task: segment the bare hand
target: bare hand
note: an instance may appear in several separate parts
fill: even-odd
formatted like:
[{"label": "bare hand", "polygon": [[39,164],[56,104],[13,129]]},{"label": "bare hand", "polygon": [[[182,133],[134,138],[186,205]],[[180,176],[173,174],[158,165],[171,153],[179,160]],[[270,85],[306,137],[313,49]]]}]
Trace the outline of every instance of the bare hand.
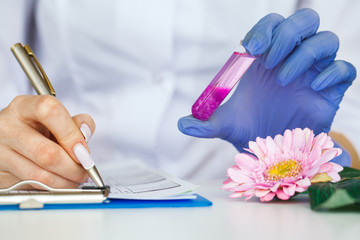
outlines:
[{"label": "bare hand", "polygon": [[73,188],[88,180],[88,175],[77,159],[73,151],[74,146],[79,143],[84,145],[88,150],[88,147],[80,130],[80,126],[83,122],[88,125],[93,133],[95,129],[95,124],[93,120],[89,115],[83,114],[71,117],[65,107],[55,98],[51,96],[37,96],[28,95],[17,97],[4,109],[0,113],[0,188],[5,188],[17,182],[28,179],[37,180],[53,187],[64,188]]}]

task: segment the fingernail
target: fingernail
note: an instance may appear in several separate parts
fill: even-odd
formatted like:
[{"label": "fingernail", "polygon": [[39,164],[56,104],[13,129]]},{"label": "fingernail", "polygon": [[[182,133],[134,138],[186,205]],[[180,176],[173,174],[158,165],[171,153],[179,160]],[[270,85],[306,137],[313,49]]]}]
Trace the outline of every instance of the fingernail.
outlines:
[{"label": "fingernail", "polygon": [[80,127],[80,130],[84,137],[86,142],[89,142],[91,138],[92,134],[90,127],[87,124],[83,123],[82,123]]},{"label": "fingernail", "polygon": [[78,160],[82,165],[85,169],[89,169],[94,166],[94,162],[89,153],[87,149],[80,143],[77,143],[73,149],[74,153]]}]

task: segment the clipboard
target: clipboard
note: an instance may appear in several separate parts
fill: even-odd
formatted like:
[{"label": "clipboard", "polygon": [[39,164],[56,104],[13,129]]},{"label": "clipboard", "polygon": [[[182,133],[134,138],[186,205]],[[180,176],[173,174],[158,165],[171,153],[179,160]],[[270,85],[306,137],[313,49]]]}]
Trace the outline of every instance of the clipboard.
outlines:
[{"label": "clipboard", "polygon": [[[182,207],[207,207],[212,206],[212,202],[205,198],[195,193],[196,198],[192,199],[153,200],[118,199],[112,199],[108,198],[110,187],[106,186],[102,188],[94,187],[85,187],[77,189],[60,189],[50,187],[38,181],[32,180],[26,180],[15,184],[7,189],[0,189],[0,210],[53,209],[90,209],[123,208],[156,208],[171,207],[175,208]],[[44,190],[17,190],[22,187],[29,184],[35,185]]]}]

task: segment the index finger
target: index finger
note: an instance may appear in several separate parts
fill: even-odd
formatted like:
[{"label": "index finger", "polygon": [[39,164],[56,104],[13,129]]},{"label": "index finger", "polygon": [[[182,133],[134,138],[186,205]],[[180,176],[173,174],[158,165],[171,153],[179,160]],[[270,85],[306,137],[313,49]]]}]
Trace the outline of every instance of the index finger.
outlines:
[{"label": "index finger", "polygon": [[83,146],[88,150],[88,147],[81,132],[78,127],[75,123],[67,110],[55,97],[51,96],[42,95],[36,97],[32,96],[28,98],[24,98],[23,101],[27,101],[27,104],[22,104],[19,106],[27,106],[20,108],[19,114],[25,121],[32,122],[33,126],[40,123],[46,127],[53,135],[57,141],[73,160],[79,163],[82,163],[82,160],[77,158],[74,152],[74,148],[76,145],[79,146],[79,143]]},{"label": "index finger", "polygon": [[276,28],[284,19],[280,14],[271,13],[260,19],[246,35],[242,43],[244,47],[251,55],[255,56],[263,53],[267,50],[271,43],[273,32]]}]

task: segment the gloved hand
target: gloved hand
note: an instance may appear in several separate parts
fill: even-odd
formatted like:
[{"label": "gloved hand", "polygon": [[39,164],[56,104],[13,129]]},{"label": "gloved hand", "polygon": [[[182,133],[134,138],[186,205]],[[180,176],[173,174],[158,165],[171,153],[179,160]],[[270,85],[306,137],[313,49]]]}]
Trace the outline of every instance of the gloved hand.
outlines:
[{"label": "gloved hand", "polygon": [[[328,132],[345,91],[352,83],[356,76],[356,70],[350,63],[343,61],[334,61],[339,44],[337,36],[330,32],[317,32],[319,24],[319,15],[311,9],[302,9],[286,19],[277,14],[270,14],[261,19],[250,31],[243,40],[243,45],[249,53],[255,56],[259,56],[241,79],[235,91],[229,100],[217,109],[208,121],[201,121],[189,116],[181,118],[178,123],[179,130],[185,134],[203,138],[220,138],[230,142],[241,152],[247,147],[248,141],[254,140],[258,137],[274,136],[283,133],[286,129],[303,128],[307,127],[313,130],[315,134],[322,132]],[[350,164],[344,159],[339,162],[344,165]]]}]

